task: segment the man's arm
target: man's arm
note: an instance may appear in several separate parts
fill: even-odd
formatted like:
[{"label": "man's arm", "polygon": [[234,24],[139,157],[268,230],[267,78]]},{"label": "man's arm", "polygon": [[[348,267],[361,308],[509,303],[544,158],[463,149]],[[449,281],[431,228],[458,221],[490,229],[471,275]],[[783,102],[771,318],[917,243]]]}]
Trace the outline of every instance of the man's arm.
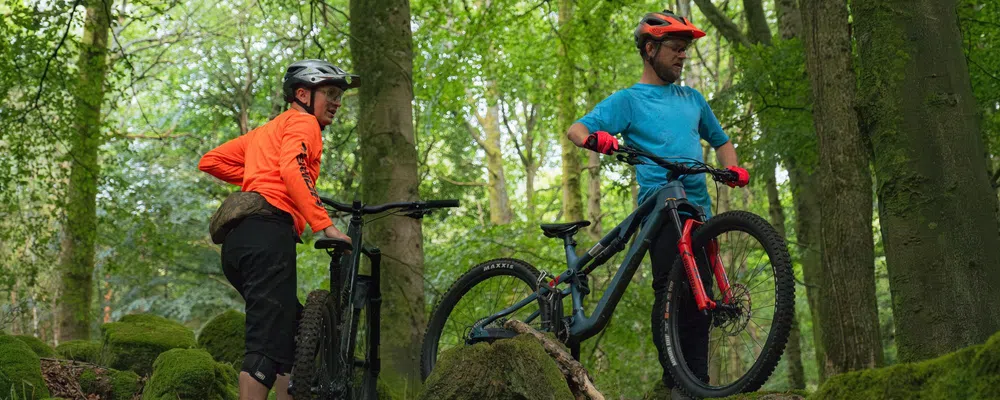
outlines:
[{"label": "man's arm", "polygon": [[727,168],[731,166],[738,166],[738,160],[736,152],[734,147],[731,141],[727,141],[727,142],[720,146],[715,149],[718,162],[722,165],[723,168]]},{"label": "man's arm", "polygon": [[243,181],[245,168],[244,162],[247,135],[242,135],[223,144],[205,154],[201,159],[199,163],[199,169],[233,185],[241,186]]},{"label": "man's arm", "polygon": [[315,188],[315,184],[308,172],[308,166],[310,162],[310,150],[315,154],[322,154],[319,126],[313,117],[302,114],[302,117],[296,116],[289,119],[282,138],[279,159],[280,176],[285,184],[289,196],[298,210],[303,216],[314,232],[323,230],[333,224]]},{"label": "man's arm", "polygon": [[579,147],[583,147],[590,133],[587,127],[581,123],[576,122],[569,128],[566,134],[569,140]]}]

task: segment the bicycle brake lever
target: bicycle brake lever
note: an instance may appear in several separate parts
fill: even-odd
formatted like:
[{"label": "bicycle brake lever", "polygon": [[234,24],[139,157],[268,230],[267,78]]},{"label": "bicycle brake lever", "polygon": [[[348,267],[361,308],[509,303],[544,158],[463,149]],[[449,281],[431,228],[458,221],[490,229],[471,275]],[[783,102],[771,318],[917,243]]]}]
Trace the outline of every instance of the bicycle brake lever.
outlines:
[{"label": "bicycle brake lever", "polygon": [[424,217],[425,216],[430,214],[432,210],[416,210],[401,214],[403,215],[412,218],[416,219],[420,219]]},{"label": "bicycle brake lever", "polygon": [[636,155],[631,153],[618,153],[616,156],[619,161],[627,163],[631,165],[637,165],[646,164],[646,163],[638,159]]}]

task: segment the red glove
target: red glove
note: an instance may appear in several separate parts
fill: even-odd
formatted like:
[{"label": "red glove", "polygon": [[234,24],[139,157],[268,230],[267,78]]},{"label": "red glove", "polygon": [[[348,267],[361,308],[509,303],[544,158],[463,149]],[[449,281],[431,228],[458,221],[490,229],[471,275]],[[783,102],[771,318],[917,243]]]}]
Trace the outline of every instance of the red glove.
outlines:
[{"label": "red glove", "polygon": [[748,171],[743,168],[736,166],[730,166],[726,169],[737,174],[737,180],[733,181],[727,182],[727,185],[731,187],[742,187],[746,186],[749,182],[750,175],[749,175]]},{"label": "red glove", "polygon": [[596,131],[588,136],[583,147],[590,150],[609,155],[613,154],[613,152],[619,148],[618,140],[606,131]]}]

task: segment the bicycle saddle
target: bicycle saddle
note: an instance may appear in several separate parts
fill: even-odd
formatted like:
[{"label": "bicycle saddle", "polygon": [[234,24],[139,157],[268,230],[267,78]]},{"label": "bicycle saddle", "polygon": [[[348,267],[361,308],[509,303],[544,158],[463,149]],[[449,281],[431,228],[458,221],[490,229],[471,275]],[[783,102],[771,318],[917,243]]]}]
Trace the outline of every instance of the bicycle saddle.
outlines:
[{"label": "bicycle saddle", "polygon": [[567,223],[545,224],[541,224],[540,226],[546,237],[553,238],[571,236],[577,232],[579,228],[588,226],[592,223],[588,221],[577,221],[575,222]]},{"label": "bicycle saddle", "polygon": [[340,239],[330,238],[324,237],[316,241],[314,247],[317,249],[331,249],[336,252],[339,252],[352,249],[352,245],[348,242]]}]

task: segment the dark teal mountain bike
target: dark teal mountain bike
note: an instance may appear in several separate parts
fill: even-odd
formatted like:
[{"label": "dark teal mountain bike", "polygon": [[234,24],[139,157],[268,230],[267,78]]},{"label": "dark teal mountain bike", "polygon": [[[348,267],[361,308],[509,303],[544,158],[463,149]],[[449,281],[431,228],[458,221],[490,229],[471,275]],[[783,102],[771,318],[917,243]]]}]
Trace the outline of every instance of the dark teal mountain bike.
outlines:
[{"label": "dark teal mountain bike", "polygon": [[[379,351],[380,331],[379,327],[381,298],[379,273],[381,254],[378,248],[364,245],[363,234],[364,216],[389,212],[419,219],[436,209],[459,206],[458,200],[435,200],[424,202],[405,202],[365,207],[359,200],[350,205],[320,197],[327,207],[352,215],[346,235],[351,238],[351,243],[339,239],[323,238],[316,241],[315,248],[326,250],[331,257],[330,268],[330,290],[315,290],[309,293],[297,334],[295,356],[289,391],[297,400],[372,400],[377,399],[376,384],[380,370]],[[368,258],[371,266],[369,275],[363,275],[359,269],[362,255]]]},{"label": "dark teal mountain bike", "polygon": [[[662,335],[670,377],[680,389],[695,397],[721,397],[759,389],[773,371],[783,351],[792,322],[794,303],[794,283],[790,258],[783,240],[763,218],[748,212],[730,211],[707,220],[702,208],[688,201],[679,178],[683,175],[709,173],[716,181],[729,182],[738,179],[732,171],[715,169],[703,163],[691,164],[676,163],[621,145],[617,158],[633,165],[652,162],[668,169],[668,184],[659,189],[582,256],[577,256],[575,236],[579,228],[590,225],[589,221],[540,225],[546,236],[563,240],[568,268],[557,276],[541,273],[529,263],[515,259],[496,259],[479,264],[461,276],[437,302],[423,340],[421,363],[424,380],[429,375],[442,351],[479,342],[490,342],[516,335],[503,327],[506,320],[519,319],[541,331],[553,332],[579,358],[581,342],[603,331],[663,223],[675,228],[679,255],[669,274],[666,294],[662,302],[653,306],[658,318],[653,333]],[[685,352],[688,348],[680,331],[687,311],[708,316],[708,379],[701,378],[684,359],[705,356]],[[623,250],[638,230],[617,272],[589,316],[584,311],[584,297],[590,293],[588,274]],[[698,310],[686,311],[694,302]]]}]

